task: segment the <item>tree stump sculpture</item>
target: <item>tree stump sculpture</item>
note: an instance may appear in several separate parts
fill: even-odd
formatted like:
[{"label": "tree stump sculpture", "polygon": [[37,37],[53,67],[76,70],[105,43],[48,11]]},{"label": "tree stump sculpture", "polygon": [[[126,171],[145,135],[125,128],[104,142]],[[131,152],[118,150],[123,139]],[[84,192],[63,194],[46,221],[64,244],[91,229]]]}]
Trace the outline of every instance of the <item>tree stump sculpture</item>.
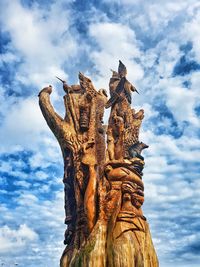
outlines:
[{"label": "tree stump sculpture", "polygon": [[[63,180],[65,195],[65,222],[67,226],[64,243],[66,247],[60,261],[60,267],[151,267],[158,267],[158,261],[152,241],[148,224],[141,208],[144,201],[144,187],[142,179],[142,172],[144,165],[144,159],[141,154],[142,150],[148,146],[139,141],[139,130],[144,114],[143,110],[136,112],[131,107],[131,92],[137,92],[136,88],[126,79],[127,70],[123,63],[119,61],[118,72],[113,71],[109,84],[110,94],[109,101],[105,89],[96,90],[90,79],[79,72],[80,85],[74,85],[70,86],[62,80],[65,93],[64,102],[66,113],[64,119],[55,112],[50,102],[51,86],[44,88],[39,94],[39,104],[45,120],[57,139],[61,148],[64,162],[64,176]],[[104,108],[111,108],[108,125],[103,125]]]}]

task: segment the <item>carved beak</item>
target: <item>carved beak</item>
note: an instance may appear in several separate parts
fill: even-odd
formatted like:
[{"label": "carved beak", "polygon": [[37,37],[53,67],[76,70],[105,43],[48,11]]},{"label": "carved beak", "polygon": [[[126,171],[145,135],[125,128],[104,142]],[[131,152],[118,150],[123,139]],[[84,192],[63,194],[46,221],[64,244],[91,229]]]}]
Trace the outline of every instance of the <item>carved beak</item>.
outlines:
[{"label": "carved beak", "polygon": [[139,94],[139,93],[135,87],[134,87],[136,92]]},{"label": "carved beak", "polygon": [[58,77],[56,75],[55,77],[63,83],[64,83],[64,81]]}]

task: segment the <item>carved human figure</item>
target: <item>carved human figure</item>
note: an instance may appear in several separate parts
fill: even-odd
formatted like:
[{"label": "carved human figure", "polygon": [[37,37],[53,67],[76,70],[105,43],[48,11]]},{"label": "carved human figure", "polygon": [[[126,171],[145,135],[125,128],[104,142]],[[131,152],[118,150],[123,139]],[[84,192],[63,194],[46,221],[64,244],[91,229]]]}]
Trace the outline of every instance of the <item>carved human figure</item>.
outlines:
[{"label": "carved human figure", "polygon": [[[68,85],[65,81],[58,78],[63,84],[64,96],[64,103],[66,111],[64,119],[56,113],[50,101],[50,95],[52,91],[52,86],[45,87],[39,94],[39,102],[41,110],[48,125],[59,142],[64,160],[64,176],[63,180],[65,195],[65,221],[67,228],[65,235],[65,241],[66,247],[61,258],[60,267],[94,267],[98,266],[105,267],[158,267],[158,262],[151,238],[148,223],[142,212],[142,205],[144,201],[144,186],[142,178],[142,172],[144,165],[144,158],[141,154],[143,149],[149,147],[139,140],[139,131],[144,114],[142,109],[137,112],[131,107],[132,100],[131,92],[137,92],[136,88],[126,79],[127,70],[124,64],[120,61],[118,71],[112,71],[112,76],[109,83],[110,97],[108,101],[105,89],[96,90],[91,79],[79,72],[79,85]],[[103,125],[104,108],[111,108],[108,126]],[[106,145],[106,133],[107,135],[107,148]]]}]

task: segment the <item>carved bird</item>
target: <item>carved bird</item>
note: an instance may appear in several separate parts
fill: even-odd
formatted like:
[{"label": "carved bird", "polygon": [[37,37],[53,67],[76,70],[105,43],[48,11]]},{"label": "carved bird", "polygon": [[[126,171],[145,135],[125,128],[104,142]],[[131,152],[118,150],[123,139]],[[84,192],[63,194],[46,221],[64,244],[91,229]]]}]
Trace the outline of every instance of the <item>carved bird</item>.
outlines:
[{"label": "carved bird", "polygon": [[[121,78],[118,84],[117,85],[115,90],[112,90],[111,97],[106,104],[106,106],[104,107],[108,108],[118,101],[123,98],[123,93],[124,95],[124,99],[125,97],[130,105],[131,103],[131,90],[132,92],[136,92],[139,94],[137,90],[126,78],[127,71],[125,66],[120,60],[119,62],[118,73],[118,77],[120,77]],[[114,73],[113,71],[113,76],[115,75],[117,78],[116,72]]]},{"label": "carved bird", "polygon": [[118,73],[121,78],[126,76],[127,72],[126,66],[120,61],[122,60],[119,60]]},{"label": "carved bird", "polygon": [[69,93],[70,86],[67,85],[66,81],[63,80],[56,76],[55,77],[63,83],[63,90],[67,93]]},{"label": "carved bird", "polygon": [[52,92],[52,87],[50,84],[49,86],[44,88],[39,92],[38,96],[40,96],[42,92],[47,92],[45,93],[51,94]]},{"label": "carved bird", "polygon": [[111,69],[110,69],[112,73],[112,75],[111,79],[113,79],[120,80],[119,73]]},{"label": "carved bird", "polygon": [[55,77],[60,80],[63,84],[63,88],[66,93],[82,93],[83,91],[83,90],[80,85],[77,84],[69,86],[66,82],[66,81],[63,80],[56,76]]},{"label": "carved bird", "polygon": [[130,146],[128,152],[129,150],[129,156],[130,154],[131,158],[137,157],[143,160],[144,160],[144,157],[142,156],[141,155],[142,150],[147,148],[150,147],[142,142],[138,142]]},{"label": "carved bird", "polygon": [[109,83],[109,87],[110,95],[112,96],[114,91],[115,91],[116,88],[119,82],[120,78],[118,72],[115,71],[111,69],[112,74],[112,78],[111,76]]},{"label": "carved bird", "polygon": [[80,84],[81,86],[90,98],[92,98],[97,95],[97,92],[94,87],[91,80],[88,77],[84,76],[80,71],[79,74],[79,78]]}]

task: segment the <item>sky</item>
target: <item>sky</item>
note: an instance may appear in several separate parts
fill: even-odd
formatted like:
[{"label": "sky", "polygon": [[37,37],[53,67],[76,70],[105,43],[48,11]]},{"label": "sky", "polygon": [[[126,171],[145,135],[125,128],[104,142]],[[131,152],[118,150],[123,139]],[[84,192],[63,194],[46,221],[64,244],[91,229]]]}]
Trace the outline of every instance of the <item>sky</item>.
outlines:
[{"label": "sky", "polygon": [[45,122],[38,105],[38,93],[42,88],[51,84],[53,88],[51,100],[57,112],[63,116],[64,112],[62,84],[55,78],[55,74],[72,85],[78,83],[78,72],[80,71],[91,78],[97,89],[104,88],[108,90],[108,84],[111,73],[110,69],[117,69],[119,58],[128,68],[128,80],[134,84],[140,94],[134,94],[132,104],[136,111],[143,107],[145,115],[139,139],[150,146],[144,153],[146,163],[143,180],[145,185],[145,203],[143,207],[144,214],[148,220],[161,267],[195,267],[200,266],[200,161],[200,24],[200,1],[194,0],[103,0],[79,1],[62,0],[58,1],[48,0],[0,0],[1,15],[0,20],[1,27],[0,48],[0,127],[0,266],[54,267],[59,266],[59,259],[64,248],[63,241],[65,228],[64,221],[64,200],[62,179],[63,173],[63,162],[58,144]]}]

